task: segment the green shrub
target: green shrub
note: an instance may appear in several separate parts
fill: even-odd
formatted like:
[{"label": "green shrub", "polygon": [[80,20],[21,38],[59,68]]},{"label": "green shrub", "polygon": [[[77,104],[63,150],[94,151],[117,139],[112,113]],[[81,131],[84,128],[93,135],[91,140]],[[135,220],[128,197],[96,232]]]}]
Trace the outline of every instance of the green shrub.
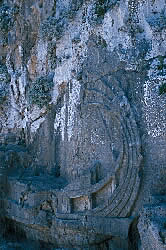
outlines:
[{"label": "green shrub", "polygon": [[61,17],[63,18],[58,19],[55,17],[50,16],[41,24],[40,31],[43,38],[44,39],[48,40],[52,40],[52,38],[56,37],[57,40],[61,38],[63,34],[63,32],[66,26],[67,26],[67,22],[66,17]]},{"label": "green shrub", "polygon": [[120,1],[118,0],[98,0],[96,1],[95,14],[96,14],[98,18],[104,18],[105,13],[111,8],[112,8]]},{"label": "green shrub", "polygon": [[6,5],[2,5],[0,8],[0,30],[3,32],[8,32],[13,25],[14,21],[15,10],[13,7],[13,9]]},{"label": "green shrub", "polygon": [[162,84],[159,88],[159,95],[162,95],[166,93],[166,82]]},{"label": "green shrub", "polygon": [[32,83],[32,85],[30,89],[29,90],[29,100],[30,104],[35,104],[39,106],[41,109],[44,106],[48,106],[48,105],[51,100],[51,91],[53,87],[53,75],[49,76],[44,76],[36,79],[36,81]]},{"label": "green shrub", "polygon": [[158,56],[158,59],[160,63],[158,66],[158,70],[163,71],[165,68],[166,70],[166,63],[165,65],[164,60],[166,57],[164,56]]},{"label": "green shrub", "polygon": [[106,48],[107,47],[107,43],[106,43],[105,39],[104,39],[100,36],[98,36],[97,39],[97,45],[101,46],[102,48]]},{"label": "green shrub", "polygon": [[9,93],[9,87],[10,77],[7,70],[6,65],[0,63],[0,105],[4,104],[8,99]]}]

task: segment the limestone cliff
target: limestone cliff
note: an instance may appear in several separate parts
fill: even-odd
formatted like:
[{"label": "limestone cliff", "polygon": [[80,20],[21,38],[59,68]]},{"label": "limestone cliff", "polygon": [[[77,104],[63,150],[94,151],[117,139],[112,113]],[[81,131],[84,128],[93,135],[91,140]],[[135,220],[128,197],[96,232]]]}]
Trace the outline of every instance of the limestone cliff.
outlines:
[{"label": "limestone cliff", "polygon": [[165,0],[9,0],[0,0],[0,181],[1,217],[6,226],[2,233],[6,235],[16,228],[21,238],[33,239],[28,249],[166,249],[165,238],[165,229],[166,153],[166,5]]}]

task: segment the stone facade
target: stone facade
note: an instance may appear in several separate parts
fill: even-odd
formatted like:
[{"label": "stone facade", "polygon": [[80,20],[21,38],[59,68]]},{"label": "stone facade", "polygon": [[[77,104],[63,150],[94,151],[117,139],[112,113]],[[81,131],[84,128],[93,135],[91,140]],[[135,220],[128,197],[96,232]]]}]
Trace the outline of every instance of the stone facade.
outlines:
[{"label": "stone facade", "polygon": [[1,228],[0,249],[45,249],[78,250],[133,249],[137,250],[166,249],[166,216],[165,199],[166,185],[165,181],[166,173],[166,56],[166,4],[164,0],[56,0],[13,0],[1,0],[0,5],[0,208]]}]

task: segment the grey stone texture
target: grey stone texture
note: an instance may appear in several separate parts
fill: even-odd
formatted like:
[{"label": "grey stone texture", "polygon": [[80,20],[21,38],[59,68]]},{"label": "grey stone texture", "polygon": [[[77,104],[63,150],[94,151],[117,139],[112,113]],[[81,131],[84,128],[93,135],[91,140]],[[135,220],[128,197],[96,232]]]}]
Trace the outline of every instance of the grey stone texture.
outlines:
[{"label": "grey stone texture", "polygon": [[0,249],[109,250],[161,250],[166,249],[166,92],[166,4],[164,0],[31,0],[0,0],[0,7]]}]

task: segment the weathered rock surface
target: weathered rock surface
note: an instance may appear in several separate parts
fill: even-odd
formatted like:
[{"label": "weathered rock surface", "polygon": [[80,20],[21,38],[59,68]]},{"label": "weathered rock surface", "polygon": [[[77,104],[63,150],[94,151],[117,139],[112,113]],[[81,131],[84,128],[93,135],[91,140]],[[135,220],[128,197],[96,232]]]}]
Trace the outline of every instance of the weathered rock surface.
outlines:
[{"label": "weathered rock surface", "polygon": [[166,215],[165,200],[166,184],[166,70],[166,4],[164,0],[63,0],[28,0],[0,0],[0,204],[2,240],[1,249],[102,249],[145,249],[166,249],[165,219]]}]

